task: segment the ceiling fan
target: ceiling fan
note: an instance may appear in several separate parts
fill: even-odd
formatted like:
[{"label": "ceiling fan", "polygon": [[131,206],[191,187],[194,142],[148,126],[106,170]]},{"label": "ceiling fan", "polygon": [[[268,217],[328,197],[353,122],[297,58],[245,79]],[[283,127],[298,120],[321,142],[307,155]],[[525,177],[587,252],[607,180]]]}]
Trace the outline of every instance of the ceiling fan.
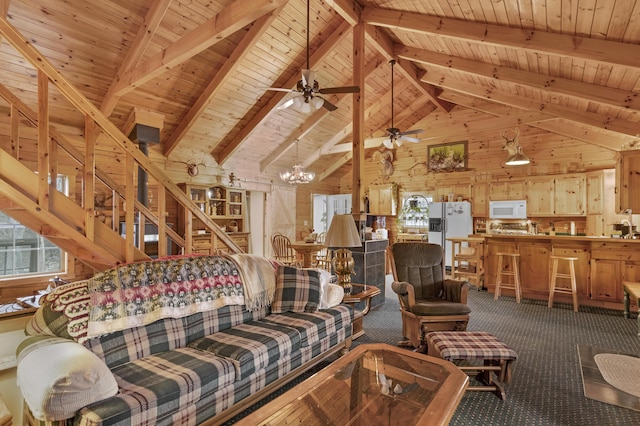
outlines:
[{"label": "ceiling fan", "polygon": [[294,97],[281,104],[277,109],[284,109],[294,105],[298,111],[306,113],[316,110],[322,107],[330,111],[336,110],[337,106],[318,95],[322,94],[359,93],[361,89],[357,86],[349,86],[325,88],[320,88],[317,80],[315,80],[315,72],[309,69],[310,63],[310,44],[309,40],[310,24],[310,0],[307,0],[307,25],[306,34],[307,38],[306,59],[307,69],[302,69],[302,78],[298,82],[295,89],[277,88],[267,88],[267,90],[297,93]]},{"label": "ceiling fan", "polygon": [[380,141],[386,147],[391,150],[394,146],[394,141],[397,146],[401,146],[403,141],[406,141],[416,143],[420,142],[420,139],[408,136],[424,132],[420,129],[419,129],[402,132],[394,126],[394,74],[393,69],[396,61],[392,59],[389,63],[391,64],[391,127],[386,129],[387,135],[382,137],[369,139],[373,141]]}]

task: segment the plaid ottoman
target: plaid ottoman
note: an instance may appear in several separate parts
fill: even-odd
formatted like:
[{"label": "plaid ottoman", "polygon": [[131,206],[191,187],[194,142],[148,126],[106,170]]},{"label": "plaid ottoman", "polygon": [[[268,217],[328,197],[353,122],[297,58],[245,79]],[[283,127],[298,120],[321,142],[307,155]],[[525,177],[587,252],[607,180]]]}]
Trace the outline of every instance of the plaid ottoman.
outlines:
[{"label": "plaid ottoman", "polygon": [[[495,391],[502,400],[506,399],[502,383],[511,383],[512,365],[517,358],[517,353],[511,348],[490,333],[469,331],[440,331],[428,333],[426,337],[428,348],[428,355],[439,357],[453,362],[463,371],[478,372],[477,378],[485,384],[484,386],[469,386],[467,390]],[[464,365],[463,361],[481,360],[483,365]],[[494,372],[498,375],[497,379],[492,378]]]}]

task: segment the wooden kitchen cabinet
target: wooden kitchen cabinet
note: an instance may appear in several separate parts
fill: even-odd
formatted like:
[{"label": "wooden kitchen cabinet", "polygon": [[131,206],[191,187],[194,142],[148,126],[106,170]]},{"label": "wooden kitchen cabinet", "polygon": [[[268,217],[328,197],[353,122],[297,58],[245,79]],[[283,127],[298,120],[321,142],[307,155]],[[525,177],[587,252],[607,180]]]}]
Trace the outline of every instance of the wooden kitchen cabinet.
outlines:
[{"label": "wooden kitchen cabinet", "polygon": [[586,201],[586,180],[584,174],[577,174],[575,175],[569,175],[555,178],[555,193],[554,202],[556,215],[579,216],[585,215],[586,211],[585,207]]},{"label": "wooden kitchen cabinet", "polygon": [[369,209],[369,213],[373,215],[388,216],[395,216],[397,213],[397,187],[393,184],[386,184],[382,185],[377,185],[368,187]]},{"label": "wooden kitchen cabinet", "polygon": [[514,182],[510,181],[508,182],[492,182],[490,185],[490,189],[489,198],[491,201],[500,200],[520,200],[525,199],[525,182]]},{"label": "wooden kitchen cabinet", "polygon": [[489,215],[488,203],[489,197],[489,185],[486,183],[474,183],[472,187],[471,199],[472,213],[472,217],[488,217]]},{"label": "wooden kitchen cabinet", "polygon": [[623,298],[622,281],[637,281],[640,277],[640,251],[635,243],[628,244],[622,239],[619,244],[595,243],[592,244],[591,253],[591,280],[590,284],[591,292],[591,299],[608,302],[621,303]]},{"label": "wooden kitchen cabinet", "polygon": [[600,236],[606,236],[610,235],[612,230],[611,226],[618,221],[615,209],[615,169],[608,169],[599,171],[586,173],[586,202],[587,226],[586,231],[587,235]]},{"label": "wooden kitchen cabinet", "polygon": [[555,202],[554,198],[555,192],[555,183],[553,178],[537,178],[526,182],[527,216],[540,216],[555,215]]},{"label": "wooden kitchen cabinet", "polygon": [[616,173],[616,211],[620,212],[629,208],[635,213],[640,212],[640,150],[632,150],[628,151],[621,151],[617,154]]}]

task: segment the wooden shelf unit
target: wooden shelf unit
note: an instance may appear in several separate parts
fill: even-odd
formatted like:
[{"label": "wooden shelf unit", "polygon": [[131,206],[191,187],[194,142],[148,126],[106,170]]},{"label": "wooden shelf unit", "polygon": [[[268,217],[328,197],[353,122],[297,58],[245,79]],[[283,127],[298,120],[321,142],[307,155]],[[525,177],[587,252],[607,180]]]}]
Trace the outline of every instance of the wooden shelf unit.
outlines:
[{"label": "wooden shelf unit", "polygon": [[[220,185],[197,185],[183,183],[179,185],[197,206],[219,226],[225,228],[229,236],[244,252],[248,252],[249,233],[247,232],[248,226],[246,219],[246,191],[242,189],[225,187]],[[213,254],[219,251],[226,251],[226,245],[217,243],[217,238],[206,231],[204,225],[201,221],[194,219],[193,228],[193,252]],[[179,218],[179,223],[183,224],[185,222]]]}]

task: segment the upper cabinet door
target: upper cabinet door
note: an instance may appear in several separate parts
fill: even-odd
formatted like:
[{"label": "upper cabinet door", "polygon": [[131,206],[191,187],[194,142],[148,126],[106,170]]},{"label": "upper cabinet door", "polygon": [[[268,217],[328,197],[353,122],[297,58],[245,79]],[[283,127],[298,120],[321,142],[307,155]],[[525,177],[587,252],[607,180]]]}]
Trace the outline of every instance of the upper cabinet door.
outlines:
[{"label": "upper cabinet door", "polygon": [[616,166],[616,210],[620,212],[626,209],[631,209],[633,213],[640,212],[640,150],[633,150],[629,151],[620,151],[618,155],[618,160]]},{"label": "upper cabinet door", "polygon": [[527,216],[539,216],[554,215],[554,179],[544,178],[534,179],[527,182],[526,186],[527,188]]},{"label": "upper cabinet door", "polygon": [[584,175],[568,175],[565,177],[557,177],[555,180],[555,214],[560,215],[571,215],[580,216],[585,214],[586,210],[586,180]]},{"label": "upper cabinet door", "polygon": [[385,184],[383,185],[378,185],[369,187],[369,202],[370,214],[375,215],[393,216],[397,214],[397,193],[396,186],[392,184]]}]

